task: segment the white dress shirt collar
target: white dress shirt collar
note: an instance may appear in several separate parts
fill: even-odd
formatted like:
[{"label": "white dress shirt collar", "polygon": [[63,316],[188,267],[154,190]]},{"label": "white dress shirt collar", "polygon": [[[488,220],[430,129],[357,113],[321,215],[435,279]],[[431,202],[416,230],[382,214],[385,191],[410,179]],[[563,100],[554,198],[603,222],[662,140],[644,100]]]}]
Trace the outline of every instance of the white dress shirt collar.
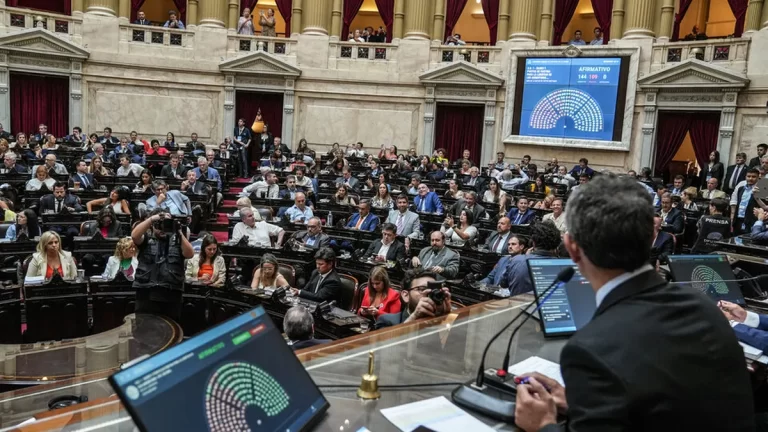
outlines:
[{"label": "white dress shirt collar", "polygon": [[649,263],[632,272],[626,272],[609,281],[600,288],[596,293],[596,299],[597,307],[599,307],[604,299],[616,288],[628,280],[642,273],[653,269]]}]

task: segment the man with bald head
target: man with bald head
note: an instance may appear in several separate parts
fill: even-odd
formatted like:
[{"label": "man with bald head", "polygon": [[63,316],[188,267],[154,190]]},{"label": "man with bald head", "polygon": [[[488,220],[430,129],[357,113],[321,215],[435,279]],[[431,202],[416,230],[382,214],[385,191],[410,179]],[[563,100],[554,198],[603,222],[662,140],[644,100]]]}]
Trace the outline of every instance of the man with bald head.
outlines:
[{"label": "man with bald head", "polygon": [[414,205],[418,213],[428,213],[443,214],[443,205],[438,195],[434,192],[430,191],[427,185],[423,183],[420,183],[417,189],[418,193],[414,200]]},{"label": "man with bald head", "polygon": [[485,248],[494,253],[503,254],[507,247],[507,243],[511,234],[510,230],[511,226],[511,220],[505,216],[500,218],[497,224],[497,230],[489,236],[485,244]]},{"label": "man with bald head", "polygon": [[727,193],[718,189],[719,183],[718,179],[713,177],[707,181],[706,189],[701,192],[702,198],[708,199],[725,198]]}]

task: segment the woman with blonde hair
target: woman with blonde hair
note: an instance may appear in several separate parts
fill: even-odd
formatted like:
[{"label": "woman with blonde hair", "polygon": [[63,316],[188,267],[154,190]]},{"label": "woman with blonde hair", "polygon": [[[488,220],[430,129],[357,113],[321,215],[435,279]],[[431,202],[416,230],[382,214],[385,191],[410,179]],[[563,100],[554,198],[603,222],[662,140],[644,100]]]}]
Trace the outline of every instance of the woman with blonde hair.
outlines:
[{"label": "woman with blonde hair", "polygon": [[285,278],[278,272],[279,264],[275,256],[271,254],[263,254],[261,261],[260,266],[254,273],[251,285],[251,289],[264,289],[268,288],[273,289],[280,287],[285,287],[289,285]]},{"label": "woman with blonde hair", "polygon": [[104,272],[101,277],[107,280],[111,280],[115,278],[118,271],[121,271],[128,280],[133,280],[136,269],[138,265],[138,261],[136,255],[137,250],[135,245],[130,237],[123,237],[118,242],[115,249],[114,255],[109,258]]},{"label": "woman with blonde hair", "polygon": [[689,187],[684,189],[681,197],[684,210],[694,211],[698,211],[698,207],[694,200],[698,195],[698,190],[694,187]]},{"label": "woman with blonde hair", "polygon": [[380,314],[400,313],[401,307],[400,294],[398,290],[392,288],[387,272],[386,268],[382,266],[376,266],[370,272],[369,277],[368,286],[364,293],[360,308],[357,310],[358,315],[369,318],[375,321]]},{"label": "woman with blonde hair", "polygon": [[103,158],[97,156],[93,157],[89,166],[87,172],[96,176],[113,176],[115,173],[108,168],[104,166]]},{"label": "woman with blonde hair", "polygon": [[226,278],[226,268],[224,259],[221,254],[216,238],[212,235],[208,234],[203,237],[200,252],[196,254],[186,262],[186,277],[190,279],[196,279],[204,284],[219,288],[224,286]]},{"label": "woman with blonde hair", "polygon": [[50,177],[48,167],[45,165],[39,165],[35,171],[35,177],[27,181],[25,186],[25,190],[30,191],[37,191],[41,189],[44,184],[50,191],[53,191],[54,185],[56,182],[55,178]]},{"label": "woman with blonde hair", "polygon": [[37,245],[35,254],[33,254],[26,273],[26,277],[43,277],[47,280],[52,278],[54,274],[59,274],[63,279],[70,280],[75,279],[77,275],[77,268],[74,259],[70,253],[61,249],[61,238],[55,231],[46,231],[41,236]]}]

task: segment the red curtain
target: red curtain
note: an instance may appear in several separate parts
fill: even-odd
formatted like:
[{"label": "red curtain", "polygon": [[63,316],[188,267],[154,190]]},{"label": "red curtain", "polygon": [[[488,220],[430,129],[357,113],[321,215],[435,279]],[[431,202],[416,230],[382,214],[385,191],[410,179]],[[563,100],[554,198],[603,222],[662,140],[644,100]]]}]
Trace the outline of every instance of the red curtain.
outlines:
[{"label": "red curtain", "polygon": [[179,16],[179,18],[185,26],[187,25],[186,14],[187,0],[174,0],[175,5],[178,10]]},{"label": "red curtain", "polygon": [[727,0],[733,13],[736,18],[736,23],[734,31],[734,37],[741,37],[744,30],[745,24],[746,14],[748,7],[748,0]]},{"label": "red curtain", "polygon": [[673,28],[671,37],[671,41],[678,41],[680,37],[680,27],[681,23],[693,1],[694,0],[679,0],[679,5],[678,12],[675,14]]},{"label": "red curtain", "polygon": [[[283,18],[285,22],[285,36],[290,38],[291,34],[291,28],[292,6],[292,0],[276,0],[277,7],[279,12]],[[301,31],[301,29],[298,30]]]},{"label": "red curtain", "polygon": [[10,78],[10,99],[18,103],[11,103],[11,130],[15,133],[21,132],[28,133],[37,133],[39,124],[47,124],[49,133],[57,137],[65,136],[69,130],[69,78],[61,77],[11,73]]},{"label": "red curtain", "polygon": [[596,19],[603,33],[603,44],[607,44],[610,39],[610,33],[612,18],[613,0],[591,0]]},{"label": "red curtain", "polygon": [[445,31],[443,39],[443,43],[448,37],[448,36],[453,34],[453,30],[461,15],[466,5],[467,0],[448,0],[447,2],[445,16]]},{"label": "red curtain", "polygon": [[241,0],[240,14],[242,15],[242,12],[246,7],[250,9],[252,13],[255,9],[256,5],[258,4],[258,0]]},{"label": "red curtain", "polygon": [[362,5],[364,0],[344,0],[343,9],[343,24],[341,34],[341,40],[346,40],[350,30],[350,26],[352,22],[358,13]]},{"label": "red curtain", "polygon": [[19,0],[6,0],[6,5],[9,7],[18,7],[18,4]]},{"label": "red curtain", "polygon": [[485,19],[489,27],[490,37],[490,45],[495,46],[497,39],[497,29],[499,14],[499,0],[482,0],[481,4],[482,4]]},{"label": "red curtain", "polygon": [[564,32],[571,20],[574,14],[579,1],[580,0],[556,0],[555,7],[553,45],[561,45]]},{"label": "red curtain", "polygon": [[[394,0],[376,0],[376,4],[380,15],[385,25],[387,31],[386,42],[389,43],[392,41],[393,33],[394,7]],[[346,37],[346,34],[341,36]]]},{"label": "red curtain", "polygon": [[137,19],[137,15],[146,0],[131,0],[131,15],[130,22],[132,23],[136,21]]},{"label": "red curtain", "polygon": [[692,119],[692,115],[688,113],[659,112],[656,146],[656,150],[655,173],[664,173],[682,144],[690,128]]},{"label": "red curtain", "polygon": [[17,0],[13,1],[7,1],[7,6],[36,9],[46,11],[67,15],[71,15],[71,0],[61,0],[57,1],[45,0]]},{"label": "red curtain", "polygon": [[699,166],[706,166],[709,162],[709,154],[715,150],[717,146],[720,124],[720,113],[716,112],[714,113],[701,113],[691,114],[690,130],[691,140]]},{"label": "red curtain", "polygon": [[[283,109],[283,93],[261,93],[238,91],[236,94],[236,119],[242,118],[245,119],[246,126],[250,127],[254,120],[260,107],[264,122],[269,126],[269,131],[274,137],[282,137]],[[249,146],[252,152],[260,152],[259,146]],[[284,142],[291,148],[293,143]],[[235,125],[228,125],[228,128],[234,129]]]},{"label": "red curtain", "polygon": [[484,115],[485,107],[481,105],[462,105],[438,104],[436,114],[435,149],[442,148],[446,149],[446,157],[451,161],[459,159],[464,149],[470,150],[473,160],[479,160],[482,148],[482,138],[484,123]]}]

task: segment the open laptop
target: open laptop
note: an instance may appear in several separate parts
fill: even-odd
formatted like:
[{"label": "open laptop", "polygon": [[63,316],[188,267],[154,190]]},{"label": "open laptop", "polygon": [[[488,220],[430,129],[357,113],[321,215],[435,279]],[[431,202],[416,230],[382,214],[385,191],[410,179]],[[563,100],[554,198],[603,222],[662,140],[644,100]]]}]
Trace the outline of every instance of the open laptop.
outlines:
[{"label": "open laptop", "polygon": [[140,431],[203,431],[220,432],[238,430],[293,431],[308,431],[328,408],[329,404],[269,318],[261,305],[254,309],[195,336],[179,344],[114,374],[109,380]]},{"label": "open laptop", "polygon": [[[575,263],[570,259],[534,259],[527,260],[529,274],[534,285],[534,292],[539,309],[538,313],[545,337],[566,336],[571,335],[588,323],[593,316],[596,309],[596,302],[595,293],[590,283],[580,274]],[[566,285],[555,290],[546,300],[544,304],[539,304],[543,300],[542,295],[565,267],[573,267],[576,271],[572,279]]]},{"label": "open laptop", "polygon": [[668,264],[673,280],[679,285],[689,286],[705,294],[716,302],[720,300],[724,300],[744,306],[746,302],[726,255],[712,254],[714,255],[675,255],[669,256]]}]

